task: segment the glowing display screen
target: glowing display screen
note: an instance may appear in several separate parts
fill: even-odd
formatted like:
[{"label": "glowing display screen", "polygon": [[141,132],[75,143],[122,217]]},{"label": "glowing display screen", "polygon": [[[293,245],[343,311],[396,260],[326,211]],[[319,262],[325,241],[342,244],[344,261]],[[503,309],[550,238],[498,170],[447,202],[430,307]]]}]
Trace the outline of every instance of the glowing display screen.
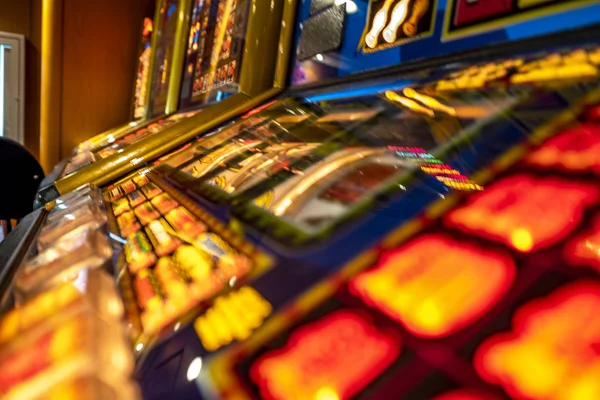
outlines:
[{"label": "glowing display screen", "polygon": [[245,0],[195,0],[193,4],[191,19],[180,100],[183,108],[206,104],[221,100],[239,91],[237,83],[240,69],[249,7]]},{"label": "glowing display screen", "polygon": [[557,178],[541,178],[530,175],[515,175],[496,182],[484,191],[472,197],[466,205],[451,212],[446,219],[449,224],[462,230],[479,234],[487,238],[501,242],[521,252],[528,252],[549,246],[561,240],[573,230],[580,222],[586,207],[592,205],[598,198],[598,188],[588,185]]},{"label": "glowing display screen", "polygon": [[475,361],[476,369],[483,378],[492,383],[501,385],[513,398],[586,400],[600,398],[600,381],[597,376],[600,369],[600,321],[597,317],[597,311],[600,306],[600,283],[580,281],[562,287],[544,298],[533,301],[521,307],[514,316],[512,329],[508,332],[499,333],[486,340],[477,351]]},{"label": "glowing display screen", "polygon": [[379,331],[365,316],[346,310],[338,310],[316,321],[307,324],[293,332],[284,347],[266,353],[255,362],[250,371],[252,380],[260,387],[261,397],[265,399],[287,399],[296,398],[325,400],[350,398],[363,388],[392,362],[400,353],[400,339]]},{"label": "glowing display screen", "polygon": [[473,245],[465,244],[448,237],[431,234],[424,236],[397,250],[393,250],[384,254],[375,268],[359,275],[350,282],[350,290],[367,303],[379,309],[393,319],[401,323],[413,334],[424,337],[442,337],[455,332],[474,321],[499,300],[511,285],[515,272],[515,267],[511,258],[505,254],[485,251]]},{"label": "glowing display screen", "polygon": [[174,48],[177,23],[178,13],[174,12],[180,5],[180,0],[166,0],[160,12],[160,17],[158,29],[155,33],[157,36],[152,80],[151,85],[151,110],[153,116],[158,116],[164,113],[169,89],[172,59]]},{"label": "glowing display screen", "polygon": [[153,21],[149,18],[145,18],[144,22],[141,47],[141,53],[138,58],[138,67],[135,86],[134,103],[134,119],[146,117],[146,107],[147,85],[150,73],[151,47],[151,40],[153,28]]}]

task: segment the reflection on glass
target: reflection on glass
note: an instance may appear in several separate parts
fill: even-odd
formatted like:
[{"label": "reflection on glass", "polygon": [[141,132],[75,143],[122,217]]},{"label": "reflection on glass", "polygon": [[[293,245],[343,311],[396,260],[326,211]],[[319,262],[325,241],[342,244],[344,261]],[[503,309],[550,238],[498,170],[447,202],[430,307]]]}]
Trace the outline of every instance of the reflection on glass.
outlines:
[{"label": "reflection on glass", "polygon": [[[446,152],[457,137],[467,138],[477,132],[476,127],[495,118],[502,118],[503,111],[515,104],[516,99],[506,93],[499,95],[476,93],[438,96],[407,87],[401,94],[385,90],[381,96],[366,97],[360,100],[379,110],[367,118],[362,119],[344,134],[329,138],[313,151],[299,157],[297,162],[287,165],[272,184],[264,186],[252,203],[306,232],[320,231],[358,206],[418,170],[434,178],[449,189],[472,191],[482,190],[481,186],[474,183],[462,172],[446,164],[433,154]],[[229,181],[218,181],[223,175],[213,177],[212,184],[219,185],[229,193],[237,188],[229,186]],[[324,115],[318,120],[327,120],[332,113]]]},{"label": "reflection on glass", "polygon": [[321,227],[324,223],[340,216],[347,212],[349,207],[364,199],[369,192],[376,191],[396,175],[405,172],[410,165],[384,148],[349,148],[337,152],[310,168],[295,176],[273,190],[272,199],[268,204],[263,204],[264,208],[276,215],[291,220],[305,230],[310,230]]},{"label": "reflection on glass", "polygon": [[293,164],[298,160],[308,157],[324,143],[330,142],[338,135],[343,134],[354,127],[375,116],[381,111],[380,107],[366,109],[362,106],[351,105],[340,109],[333,109],[318,119],[316,114],[322,114],[321,109],[314,113],[296,110],[249,127],[243,130],[231,128],[231,132],[225,132],[217,138],[231,138],[228,142],[220,145],[211,152],[202,152],[200,146],[206,149],[206,144],[202,143],[196,148],[197,155],[196,160],[181,167],[178,174],[183,180],[196,179],[203,183],[220,189],[230,194],[239,193],[266,180],[281,171],[288,170],[295,173],[301,172],[293,169]]},{"label": "reflection on glass", "polygon": [[236,166],[232,166],[219,173],[208,181],[209,184],[214,185],[229,193],[233,193],[237,191],[242,191],[268,178],[280,170],[289,168],[290,162],[307,154],[318,147],[319,143],[285,143],[270,146],[240,162]]},{"label": "reflection on glass", "polygon": [[174,114],[167,118],[151,124],[132,133],[122,138],[99,150],[94,153],[96,159],[103,159],[108,157],[113,154],[122,152],[124,148],[143,139],[156,133],[161,132],[168,127],[175,124],[180,121],[194,115],[199,111],[193,111],[191,112]]}]

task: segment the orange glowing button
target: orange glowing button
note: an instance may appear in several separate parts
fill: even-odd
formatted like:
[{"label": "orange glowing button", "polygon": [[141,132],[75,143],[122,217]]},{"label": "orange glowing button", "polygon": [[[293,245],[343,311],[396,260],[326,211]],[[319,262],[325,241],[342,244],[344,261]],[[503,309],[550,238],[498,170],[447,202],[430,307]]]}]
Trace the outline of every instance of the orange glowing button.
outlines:
[{"label": "orange glowing button", "polygon": [[565,131],[548,141],[541,147],[529,155],[526,160],[527,164],[550,168],[558,168],[576,172],[592,170],[600,174],[600,124],[594,123],[586,123],[577,126]]},{"label": "orange glowing button", "polygon": [[583,400],[600,399],[600,320],[597,316],[600,305],[600,283],[588,281],[582,281],[566,285],[544,298],[533,301],[519,309],[514,318],[512,331],[494,335],[482,344],[478,349],[475,356],[475,366],[479,374],[490,383],[499,384],[514,398],[521,399],[567,400]]},{"label": "orange glowing button", "polygon": [[595,220],[591,229],[571,241],[565,248],[565,258],[573,265],[577,266],[588,265],[600,272],[600,214]]},{"label": "orange glowing button", "polygon": [[250,373],[252,379],[260,388],[261,397],[265,399],[297,399],[336,400],[349,398],[355,395],[392,363],[400,353],[400,339],[380,331],[361,315],[347,310],[340,310],[332,313],[299,329],[291,334],[288,342],[282,349],[270,351],[261,357],[252,365]]},{"label": "orange glowing button", "polygon": [[362,298],[366,303],[379,309],[393,319],[403,324],[409,331],[418,336],[431,338],[447,336],[463,328],[478,318],[496,303],[505,293],[512,283],[515,273],[515,267],[512,259],[508,255],[498,252],[485,251],[472,245],[459,242],[447,236],[430,234],[413,241],[402,248],[385,253],[376,267],[355,277],[349,284],[351,292]]},{"label": "orange glowing button", "polygon": [[464,231],[476,233],[487,238],[501,242],[521,252],[528,252],[552,245],[560,241],[574,229],[581,221],[584,209],[598,200],[598,189],[592,186],[556,178],[541,178],[525,175],[516,175],[501,180],[471,198],[466,205],[455,210],[447,215],[446,222]]},{"label": "orange glowing button", "polygon": [[459,389],[449,392],[448,392],[434,398],[433,400],[498,400],[498,397],[482,391],[477,390],[465,389]]}]

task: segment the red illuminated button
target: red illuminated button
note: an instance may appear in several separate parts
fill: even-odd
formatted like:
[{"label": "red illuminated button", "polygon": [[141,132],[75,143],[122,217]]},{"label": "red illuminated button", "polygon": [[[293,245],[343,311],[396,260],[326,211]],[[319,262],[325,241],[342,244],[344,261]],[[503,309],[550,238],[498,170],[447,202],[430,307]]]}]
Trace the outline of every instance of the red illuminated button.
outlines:
[{"label": "red illuminated button", "polygon": [[460,390],[455,390],[436,397],[431,400],[498,400],[498,397],[489,394],[481,391],[476,390],[464,389],[458,389]]},{"label": "red illuminated button", "polygon": [[595,220],[591,229],[577,237],[568,244],[565,249],[565,258],[572,264],[577,266],[588,265],[600,272],[600,215]]},{"label": "red illuminated button", "polygon": [[508,12],[513,8],[512,4],[512,0],[455,0],[456,8],[454,21],[456,26],[459,26],[470,23],[478,22],[502,15]]},{"label": "red illuminated button", "polygon": [[368,304],[379,309],[393,319],[401,323],[413,334],[423,337],[442,337],[458,331],[478,318],[497,302],[509,288],[514,278],[515,268],[512,259],[505,254],[483,250],[472,245],[459,242],[449,237],[434,234],[424,236],[398,249],[385,253],[376,267],[355,277],[350,283],[350,290]]},{"label": "red illuminated button", "polygon": [[550,168],[557,168],[579,172],[590,170],[600,173],[600,125],[593,123],[585,123],[577,126],[563,132],[548,141],[541,147],[532,153],[527,157],[526,162],[533,165]]},{"label": "red illuminated button", "polygon": [[583,400],[600,399],[600,320],[597,316],[600,309],[600,284],[594,282],[582,281],[564,286],[546,297],[532,302],[519,309],[514,318],[512,331],[492,336],[480,346],[475,357],[475,366],[479,374],[486,380],[492,383],[501,385],[513,398],[522,399],[566,400]]},{"label": "red illuminated button", "polygon": [[506,244],[521,252],[530,252],[559,242],[580,223],[585,208],[598,200],[598,190],[594,186],[553,178],[541,178],[525,175],[517,175],[501,180],[471,198],[466,205],[451,212],[446,218],[447,223],[464,231],[471,232]]},{"label": "red illuminated button", "polygon": [[400,352],[400,344],[399,340],[381,332],[362,316],[347,310],[334,312],[316,321],[306,325],[291,334],[288,342],[283,348],[266,353],[253,364],[250,372],[252,380],[259,386],[262,399],[308,399],[323,400],[344,399],[352,397],[391,364]]}]

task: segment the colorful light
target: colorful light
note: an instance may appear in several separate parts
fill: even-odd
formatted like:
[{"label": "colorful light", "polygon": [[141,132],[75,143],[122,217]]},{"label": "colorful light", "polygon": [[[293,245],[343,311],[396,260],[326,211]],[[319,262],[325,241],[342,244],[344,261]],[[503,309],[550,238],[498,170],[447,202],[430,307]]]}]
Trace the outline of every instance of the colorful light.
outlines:
[{"label": "colorful light", "polygon": [[272,311],[272,307],[260,294],[250,287],[244,287],[237,291],[217,298],[212,307],[195,321],[194,327],[206,351],[214,351],[221,347],[230,343],[234,340],[243,340],[249,337],[252,332],[261,325],[263,321]]},{"label": "colorful light", "polygon": [[427,174],[433,176],[447,187],[457,190],[466,191],[480,191],[484,188],[471,180],[459,171],[444,163],[422,148],[415,147],[395,146],[388,146],[388,150],[395,151],[399,157],[406,159],[412,163],[420,166],[421,170]]},{"label": "colorful light", "polygon": [[490,239],[501,242],[521,252],[528,252],[549,246],[558,242],[571,232],[581,221],[584,209],[598,200],[598,189],[590,185],[568,181],[558,178],[540,178],[529,175],[516,175],[504,179],[490,186],[487,190],[472,197],[465,206],[458,208],[447,215],[446,220],[448,224],[465,231],[475,233]]},{"label": "colorful light", "polygon": [[483,343],[477,351],[475,358],[475,366],[479,374],[490,383],[501,385],[513,398],[525,399],[564,400],[587,400],[600,398],[600,381],[598,377],[600,370],[600,319],[595,318],[600,307],[600,283],[588,281],[581,281],[566,285],[544,298],[533,301],[520,308],[515,315],[511,331],[494,335]]},{"label": "colorful light", "polygon": [[400,352],[400,344],[399,339],[379,330],[363,316],[348,310],[338,310],[314,322],[308,323],[291,334],[288,342],[283,348],[267,352],[252,365],[250,373],[252,379],[260,388],[261,397],[265,399],[298,399],[337,400],[351,398],[390,365]]},{"label": "colorful light", "polygon": [[443,235],[431,234],[421,237],[398,249],[390,251],[384,254],[375,268],[360,274],[349,282],[350,291],[370,305],[377,308],[390,317],[404,325],[410,332],[418,336],[432,338],[443,337],[456,332],[473,322],[494,305],[506,292],[513,282],[515,269],[512,259],[503,253],[486,251]]}]

